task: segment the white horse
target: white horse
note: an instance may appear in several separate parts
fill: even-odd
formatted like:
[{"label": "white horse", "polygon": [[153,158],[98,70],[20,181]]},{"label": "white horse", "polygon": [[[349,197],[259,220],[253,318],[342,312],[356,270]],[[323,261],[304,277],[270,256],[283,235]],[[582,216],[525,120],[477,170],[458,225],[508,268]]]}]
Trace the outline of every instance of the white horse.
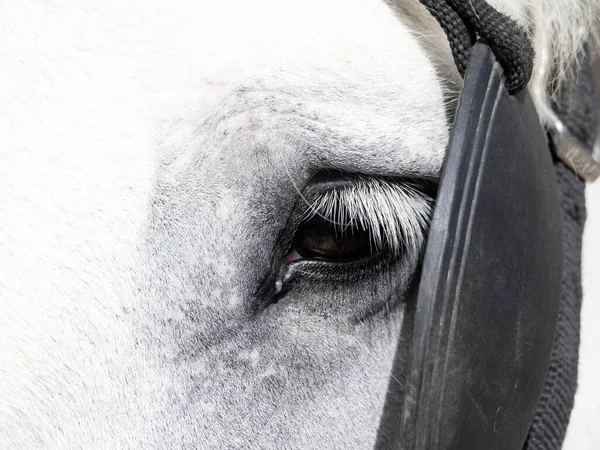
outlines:
[{"label": "white horse", "polygon": [[[404,307],[386,300],[402,296],[390,279],[403,280],[401,290],[407,291],[422,250],[432,201],[419,180],[438,178],[449,134],[448,112],[462,86],[442,30],[418,0],[305,0],[209,1],[161,0],[91,1],[7,0],[0,2],[0,245],[0,449],[149,449],[153,448],[364,449],[373,447]],[[565,78],[600,9],[597,0],[490,0],[491,4],[532,29],[537,64],[530,86],[542,120],[548,120],[551,77]],[[349,220],[377,233],[335,234],[341,220]],[[321,174],[339,174],[335,196]]]}]

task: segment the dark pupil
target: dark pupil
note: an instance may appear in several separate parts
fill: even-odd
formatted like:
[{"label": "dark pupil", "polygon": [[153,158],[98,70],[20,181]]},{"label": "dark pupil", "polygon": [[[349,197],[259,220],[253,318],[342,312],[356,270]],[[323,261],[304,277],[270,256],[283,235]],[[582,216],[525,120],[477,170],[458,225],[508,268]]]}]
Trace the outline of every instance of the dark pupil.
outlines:
[{"label": "dark pupil", "polygon": [[314,257],[330,259],[348,259],[366,257],[370,256],[372,252],[371,237],[369,232],[363,229],[355,228],[349,226],[342,230],[343,226],[336,226],[325,219],[318,216],[315,216],[303,225],[298,231],[296,238],[296,250],[304,257]]}]

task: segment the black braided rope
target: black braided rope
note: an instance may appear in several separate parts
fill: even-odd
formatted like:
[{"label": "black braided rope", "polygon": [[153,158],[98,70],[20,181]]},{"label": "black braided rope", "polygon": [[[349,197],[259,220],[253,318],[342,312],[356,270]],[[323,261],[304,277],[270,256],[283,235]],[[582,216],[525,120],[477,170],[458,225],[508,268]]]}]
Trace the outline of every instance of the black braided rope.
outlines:
[{"label": "black braided rope", "polygon": [[525,88],[531,76],[533,67],[534,51],[528,35],[515,21],[491,7],[485,0],[419,0],[436,19],[440,24],[447,36],[454,60],[460,73],[463,77],[469,60],[472,47],[478,37],[483,38],[490,47],[504,70],[506,90],[511,94],[515,94]]}]

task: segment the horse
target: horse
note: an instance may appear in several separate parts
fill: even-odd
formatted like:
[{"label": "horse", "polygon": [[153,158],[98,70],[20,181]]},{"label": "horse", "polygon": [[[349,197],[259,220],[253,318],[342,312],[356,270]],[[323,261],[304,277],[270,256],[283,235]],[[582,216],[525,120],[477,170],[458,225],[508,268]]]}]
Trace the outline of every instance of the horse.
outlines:
[{"label": "horse", "polygon": [[[141,448],[360,449],[373,448],[406,304],[415,296],[413,287],[435,201],[430,186],[439,178],[462,80],[453,62],[446,37],[436,21],[417,0],[198,1],[167,0],[93,2],[34,0],[2,3],[0,198],[0,343],[0,449],[137,449]],[[530,90],[542,122],[549,122],[555,86],[568,79],[576,56],[593,30],[600,6],[595,0],[489,0],[490,4],[530,31],[536,55]]]}]

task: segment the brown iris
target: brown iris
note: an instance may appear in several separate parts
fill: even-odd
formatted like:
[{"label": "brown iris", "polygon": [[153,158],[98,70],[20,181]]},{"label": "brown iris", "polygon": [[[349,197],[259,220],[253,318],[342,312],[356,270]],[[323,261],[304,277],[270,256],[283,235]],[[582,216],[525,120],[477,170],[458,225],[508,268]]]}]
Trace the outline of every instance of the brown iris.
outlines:
[{"label": "brown iris", "polygon": [[368,257],[372,255],[372,247],[371,236],[368,230],[357,228],[340,226],[336,226],[329,221],[319,216],[315,216],[301,226],[297,232],[295,242],[295,249],[303,258],[315,258],[335,260],[355,259]]}]

